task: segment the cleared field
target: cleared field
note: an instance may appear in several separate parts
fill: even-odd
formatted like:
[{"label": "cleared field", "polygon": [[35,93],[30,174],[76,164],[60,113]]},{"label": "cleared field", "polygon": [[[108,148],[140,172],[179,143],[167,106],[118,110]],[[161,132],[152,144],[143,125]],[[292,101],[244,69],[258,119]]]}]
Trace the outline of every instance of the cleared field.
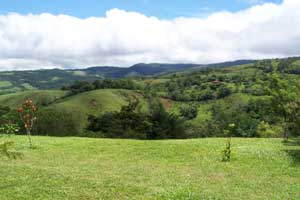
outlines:
[{"label": "cleared field", "polygon": [[80,113],[85,114],[96,114],[100,112],[111,111],[116,111],[120,110],[122,106],[127,104],[127,98],[130,95],[134,94],[134,92],[125,90],[104,89],[102,90],[96,90],[88,92],[83,93],[66,98],[61,101],[56,103],[54,106],[60,107],[66,109],[74,109],[79,111]]},{"label": "cleared field", "polygon": [[12,86],[11,82],[7,81],[0,81],[0,88],[2,88],[11,87]]},{"label": "cleared field", "polygon": [[233,139],[234,159],[229,163],[220,162],[220,153],[224,146],[224,139],[220,138],[185,140],[147,141],[75,138],[32,137],[37,148],[33,150],[27,149],[26,136],[14,136],[18,149],[24,153],[24,159],[13,161],[1,157],[0,164],[0,194],[1,200],[35,199],[141,199],[165,199],[242,200],[261,200],[265,199],[280,200],[291,200],[300,199],[300,142],[295,140],[283,145],[280,139],[243,139],[237,138]]},{"label": "cleared field", "polygon": [[58,99],[64,96],[66,93],[65,91],[57,90],[30,90],[32,91],[27,91],[15,93],[10,94],[0,95],[0,102],[2,105],[6,105],[11,107],[12,108],[16,108],[16,107],[21,105],[25,99],[31,99],[37,104],[46,104],[53,101]]}]

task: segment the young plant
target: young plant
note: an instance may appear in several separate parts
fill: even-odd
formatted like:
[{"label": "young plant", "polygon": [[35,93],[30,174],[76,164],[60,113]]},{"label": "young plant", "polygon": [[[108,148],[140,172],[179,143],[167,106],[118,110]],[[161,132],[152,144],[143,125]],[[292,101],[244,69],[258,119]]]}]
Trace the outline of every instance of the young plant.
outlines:
[{"label": "young plant", "polygon": [[15,159],[20,158],[22,157],[22,153],[16,151],[10,150],[13,148],[14,144],[14,142],[12,141],[4,141],[0,143],[0,154],[5,156],[11,159]]},{"label": "young plant", "polygon": [[235,127],[235,124],[229,124],[228,130],[224,130],[225,137],[226,135],[227,137],[225,149],[222,152],[222,162],[230,162],[231,158],[231,152],[232,154],[231,145],[231,137]]},{"label": "young plant", "polygon": [[3,124],[0,128],[0,133],[2,134],[9,135],[13,135],[19,132],[20,128],[17,124],[13,124],[7,123],[9,124]]},{"label": "young plant", "polygon": [[22,121],[28,137],[29,143],[29,147],[32,148],[31,132],[35,121],[36,121],[36,107],[32,100],[28,99],[29,100],[25,100],[22,106],[17,109],[18,114],[19,113],[21,121]]}]

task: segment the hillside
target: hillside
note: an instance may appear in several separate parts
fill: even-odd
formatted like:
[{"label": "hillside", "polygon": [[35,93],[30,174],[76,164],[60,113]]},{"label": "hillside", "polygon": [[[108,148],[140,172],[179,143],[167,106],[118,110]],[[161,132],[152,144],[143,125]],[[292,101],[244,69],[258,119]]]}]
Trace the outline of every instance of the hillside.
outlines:
[{"label": "hillside", "polygon": [[[0,104],[8,106],[13,110],[14,110],[21,105],[25,99],[31,99],[37,104],[39,108],[39,112],[44,113],[42,112],[47,111],[45,114],[39,114],[38,122],[41,122],[51,115],[48,111],[54,112],[64,112],[64,115],[71,115],[73,119],[77,121],[74,123],[73,128],[77,129],[79,135],[84,129],[87,123],[87,119],[89,115],[99,115],[105,113],[105,112],[118,111],[120,110],[122,106],[127,105],[131,98],[138,98],[140,102],[138,110],[142,112],[147,110],[147,102],[141,94],[135,91],[126,90],[118,89],[103,89],[101,90],[96,90],[79,94],[78,95],[68,96],[65,91],[55,90],[35,90],[22,92],[11,94],[4,95],[0,95]],[[56,134],[55,129],[49,130],[51,134]],[[43,134],[45,133],[39,132],[36,134]],[[66,120],[71,120],[67,118]]]},{"label": "hillside", "polygon": [[50,104],[51,104],[57,100],[62,98],[66,95],[66,91],[56,90],[32,90],[28,91],[20,92],[10,94],[2,95],[0,95],[0,104],[8,106],[14,109],[21,105],[25,99],[31,99],[39,106],[46,106]]},{"label": "hillside", "polygon": [[145,141],[75,138],[32,137],[37,149],[31,150],[27,148],[27,137],[17,136],[13,138],[17,145],[17,149],[24,153],[24,159],[5,162],[0,161],[0,179],[1,184],[0,195],[2,200],[41,199],[130,199],[165,200],[170,199],[213,200],[260,200],[271,199],[275,200],[290,199],[300,199],[300,178],[299,158],[297,154],[300,150],[299,142],[292,142],[283,144],[280,139],[233,139],[234,158],[229,164],[220,162],[221,151],[224,144],[224,139],[169,140],[161,141]]},{"label": "hillside", "polygon": [[[296,69],[300,62],[299,58],[282,59],[264,60],[252,63],[242,64],[249,61],[229,63],[223,63],[224,67],[201,68],[201,69],[192,68],[179,72],[147,77],[137,77],[129,79],[108,79],[95,81],[79,82],[70,85],[63,90],[39,90],[33,89],[12,94],[0,95],[0,102],[2,106],[8,106],[12,109],[11,113],[26,99],[32,99],[38,106],[38,123],[34,134],[43,135],[72,136],[113,137],[110,135],[103,135],[99,129],[93,133],[87,131],[88,119],[90,115],[97,117],[113,111],[119,112],[122,106],[128,105],[131,100],[139,100],[134,112],[139,116],[132,116],[126,115],[122,116],[125,124],[129,121],[136,121],[140,117],[140,123],[144,125],[135,133],[132,129],[138,125],[128,128],[128,136],[119,136],[125,132],[119,127],[127,127],[119,123],[106,125],[109,127],[116,126],[113,131],[117,132],[114,137],[132,137],[133,132],[138,139],[142,128],[145,132],[150,129],[146,127],[155,124],[183,124],[175,129],[185,133],[181,136],[169,136],[180,138],[216,136],[223,136],[223,131],[231,122],[238,125],[235,135],[241,137],[279,137],[283,131],[282,119],[269,112],[273,107],[268,86],[276,78],[271,75],[277,73],[280,77],[280,81],[284,81],[284,90],[289,89],[288,93],[298,96],[296,82],[300,78]],[[179,119],[175,122],[166,122],[145,121],[144,117],[149,119],[149,115],[154,113],[154,109],[161,112],[156,100],[160,102],[169,115],[170,120]],[[167,65],[154,64],[148,67],[159,69],[163,68],[167,69]],[[106,115],[110,119],[103,119],[106,124],[115,120],[114,116]],[[143,63],[132,68],[148,69]],[[169,116],[163,116],[152,120],[163,120]],[[91,73],[96,74],[97,68],[91,68]],[[9,86],[9,83],[4,81],[1,86]],[[102,69],[107,72],[112,69],[108,67]],[[8,113],[6,121],[17,120],[9,118]],[[59,127],[60,132],[54,132],[55,128]],[[78,71],[72,71],[78,75],[83,74]],[[233,116],[229,113],[240,113]],[[46,129],[43,124],[50,125]],[[295,131],[292,135],[298,135]],[[181,67],[176,65],[178,70]],[[98,126],[103,127],[103,124]]]},{"label": "hillside", "polygon": [[26,90],[39,89],[58,89],[62,86],[72,84],[75,80],[88,81],[106,78],[120,78],[140,76],[151,76],[164,74],[172,72],[179,72],[193,69],[195,70],[200,69],[204,67],[221,67],[232,66],[249,63],[251,63],[254,61],[246,60],[239,61],[220,63],[206,65],[192,64],[162,64],[158,63],[146,64],[140,63],[127,68],[105,66],[97,67],[93,67],[82,69],[65,70],[57,69],[42,70],[28,71],[20,71],[0,72],[0,94],[12,93]]}]

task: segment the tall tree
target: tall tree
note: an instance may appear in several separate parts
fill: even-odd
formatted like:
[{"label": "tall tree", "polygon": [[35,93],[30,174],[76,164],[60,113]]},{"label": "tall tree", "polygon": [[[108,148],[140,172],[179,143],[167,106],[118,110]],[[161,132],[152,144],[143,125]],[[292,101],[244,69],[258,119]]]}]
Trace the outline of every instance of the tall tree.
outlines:
[{"label": "tall tree", "polygon": [[299,84],[296,84],[294,81],[290,80],[286,80],[282,78],[279,74],[275,73],[273,73],[269,78],[269,91],[271,98],[271,108],[274,114],[279,117],[282,121],[284,126],[284,132],[283,136],[284,140],[288,140],[289,136],[289,129],[290,125],[294,122],[292,115],[295,115],[295,113],[291,113],[291,105],[294,105],[294,102],[296,102],[300,99],[299,92]]}]

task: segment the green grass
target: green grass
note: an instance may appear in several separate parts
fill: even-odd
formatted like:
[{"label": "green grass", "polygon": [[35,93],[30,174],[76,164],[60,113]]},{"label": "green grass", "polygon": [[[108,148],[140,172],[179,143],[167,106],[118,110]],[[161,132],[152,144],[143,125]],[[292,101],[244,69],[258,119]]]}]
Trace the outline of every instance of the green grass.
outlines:
[{"label": "green grass", "polygon": [[12,85],[12,83],[8,81],[0,81],[0,88],[5,88],[13,86]]},{"label": "green grass", "polygon": [[87,76],[86,72],[82,71],[75,71],[74,70],[73,75],[78,76]]},{"label": "green grass", "polygon": [[23,89],[30,90],[38,89],[34,87],[28,83],[23,83],[22,85],[21,83],[22,87],[23,87],[25,88]]},{"label": "green grass", "polygon": [[97,116],[104,112],[119,111],[121,110],[121,107],[128,104],[130,98],[134,95],[140,99],[140,103],[138,107],[138,111],[146,111],[147,107],[147,103],[141,95],[134,91],[118,89],[102,89],[83,93],[65,98],[63,100],[59,101],[54,104],[49,106],[57,109],[62,109],[73,113],[80,119],[78,122],[82,128],[86,128],[87,120],[88,115],[95,115]]},{"label": "green grass", "polygon": [[47,102],[51,102],[64,96],[66,92],[65,91],[55,90],[30,90],[32,91],[27,91],[15,93],[10,94],[0,95],[0,102],[3,106],[4,105],[11,107],[13,109],[22,104],[25,99],[31,99],[37,104],[39,104]]},{"label": "green grass", "polygon": [[101,139],[71,138],[39,137],[32,137],[37,148],[33,150],[27,149],[26,136],[15,136],[17,147],[24,153],[24,158],[20,160],[7,160],[1,156],[0,165],[0,194],[1,200],[41,199],[54,199],[58,200],[77,199],[168,199],[201,199],[206,200],[210,199],[231,200],[293,200],[300,199],[300,145],[296,143],[282,144],[281,139],[233,139],[233,146],[234,156],[232,161],[228,163],[220,162],[220,153],[224,145],[224,139],[220,138],[185,140],[146,141]]},{"label": "green grass", "polygon": [[99,114],[103,112],[115,111],[119,111],[123,105],[127,105],[128,103],[128,99],[127,99],[130,95],[137,94],[133,91],[117,89],[101,89],[83,93],[63,99],[62,101],[56,103],[54,106],[60,107],[66,109],[75,109],[84,114]]}]

